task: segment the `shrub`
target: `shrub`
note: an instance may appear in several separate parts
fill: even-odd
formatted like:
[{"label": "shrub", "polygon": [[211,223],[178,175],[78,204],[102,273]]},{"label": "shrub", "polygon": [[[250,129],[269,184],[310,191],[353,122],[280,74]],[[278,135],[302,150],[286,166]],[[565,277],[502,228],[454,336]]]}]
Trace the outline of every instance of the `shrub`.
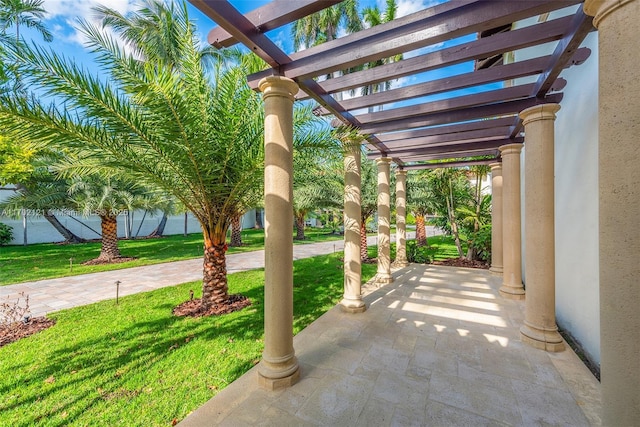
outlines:
[{"label": "shrub", "polygon": [[406,249],[407,253],[407,258],[409,262],[416,263],[427,264],[433,262],[433,257],[430,251],[428,246],[418,246],[415,240],[407,241],[407,245]]},{"label": "shrub", "polygon": [[476,232],[471,233],[469,244],[471,246],[477,250],[477,255],[479,259],[489,263],[491,262],[491,236],[492,232],[491,228],[491,224],[486,224],[488,225],[484,225]]},{"label": "shrub", "polygon": [[0,246],[8,244],[13,238],[12,231],[12,227],[0,222]]}]

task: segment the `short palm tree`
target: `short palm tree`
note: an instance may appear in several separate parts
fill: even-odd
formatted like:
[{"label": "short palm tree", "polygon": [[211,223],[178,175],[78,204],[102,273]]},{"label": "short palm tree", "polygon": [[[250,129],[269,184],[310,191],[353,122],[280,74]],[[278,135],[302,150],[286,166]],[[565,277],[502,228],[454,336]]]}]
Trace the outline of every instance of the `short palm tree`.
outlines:
[{"label": "short palm tree", "polygon": [[429,184],[429,180],[430,170],[419,170],[421,171],[412,172],[408,175],[407,184],[407,206],[409,210],[415,218],[416,222],[416,244],[419,246],[427,246],[428,242],[425,224],[425,219],[428,214],[434,212],[435,205],[434,196]]},{"label": "short palm tree", "polygon": [[[22,99],[5,94],[0,96],[0,125],[12,133],[45,144],[60,146],[73,151],[82,163],[124,169],[140,181],[163,189],[176,197],[200,222],[204,236],[203,308],[226,303],[228,299],[226,268],[226,233],[232,218],[247,208],[247,195],[253,194],[263,175],[263,108],[260,96],[247,87],[245,69],[219,59],[208,71],[204,67],[199,42],[185,4],[181,3],[171,15],[163,14],[161,19],[175,19],[171,41],[179,47],[176,61],[159,58],[147,43],[138,43],[137,52],[131,52],[99,29],[86,22],[80,26],[106,77],[97,77],[53,52],[34,46],[13,53],[18,56],[21,72],[40,93],[55,95],[56,101],[47,105],[36,96]],[[294,116],[294,129],[315,120],[307,107]],[[322,133],[306,131],[298,140],[304,143],[321,143]]]}]

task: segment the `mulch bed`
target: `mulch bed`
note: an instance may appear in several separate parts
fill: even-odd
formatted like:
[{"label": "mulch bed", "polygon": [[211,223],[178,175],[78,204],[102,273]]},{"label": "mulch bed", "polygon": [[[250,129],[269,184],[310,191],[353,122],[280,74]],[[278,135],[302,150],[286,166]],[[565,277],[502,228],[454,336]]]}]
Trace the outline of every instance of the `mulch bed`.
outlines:
[{"label": "mulch bed", "polygon": [[135,260],[138,258],[136,257],[116,257],[118,258],[113,258],[109,260],[97,258],[82,263],[82,265],[95,265],[112,264],[123,263]]},{"label": "mulch bed", "polygon": [[439,261],[435,261],[431,264],[435,265],[439,265],[448,266],[470,268],[489,269],[490,265],[482,261],[472,260],[468,260],[464,258],[452,258],[447,260]]},{"label": "mulch bed", "polygon": [[229,295],[227,302],[223,304],[217,304],[213,305],[208,309],[204,309],[201,303],[201,299],[195,299],[184,302],[173,309],[172,313],[176,316],[184,317],[185,316],[193,317],[214,316],[232,313],[232,312],[239,311],[246,307],[251,305],[251,301],[245,296],[238,294]]},{"label": "mulch bed", "polygon": [[27,337],[55,325],[55,320],[44,317],[31,318],[28,322],[17,322],[9,326],[0,326],[0,347]]}]

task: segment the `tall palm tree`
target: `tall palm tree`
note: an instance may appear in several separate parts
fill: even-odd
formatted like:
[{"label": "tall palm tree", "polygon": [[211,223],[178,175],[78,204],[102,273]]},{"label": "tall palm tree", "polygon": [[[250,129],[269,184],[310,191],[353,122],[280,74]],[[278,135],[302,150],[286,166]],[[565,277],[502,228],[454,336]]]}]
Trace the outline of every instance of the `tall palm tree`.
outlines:
[{"label": "tall palm tree", "polygon": [[341,28],[347,33],[355,32],[362,29],[362,23],[358,11],[358,4],[357,0],[347,0],[300,19],[293,24],[291,32],[294,48],[297,51],[304,47],[308,48],[329,41],[336,39]]},{"label": "tall palm tree", "polygon": [[[394,20],[397,16],[397,10],[398,8],[396,0],[386,0],[386,7],[384,12],[381,11],[377,4],[373,6],[364,8],[362,12],[362,17],[363,23],[369,27],[373,27]],[[391,81],[386,81],[369,85],[362,88],[362,95],[367,95],[391,89]],[[386,64],[401,61],[404,56],[400,53],[388,58],[384,58],[374,61],[369,62],[362,67],[365,69],[374,68]]]},{"label": "tall palm tree", "polygon": [[420,170],[409,174],[407,180],[407,206],[409,210],[415,218],[416,222],[416,242],[418,246],[428,246],[425,219],[427,215],[435,211],[434,195],[429,184],[429,179],[430,171],[426,170]]},{"label": "tall palm tree", "polygon": [[[45,105],[36,97],[22,99],[0,94],[0,126],[19,136],[28,136],[42,144],[58,145],[74,151],[81,162],[125,169],[142,182],[163,189],[176,197],[200,222],[204,237],[203,308],[226,303],[228,299],[226,268],[226,233],[233,217],[247,207],[246,195],[252,193],[263,177],[263,108],[260,96],[247,86],[245,69],[217,60],[210,71],[204,69],[195,28],[188,17],[186,4],[182,3],[173,12],[171,19],[177,20],[182,31],[173,34],[173,41],[180,45],[179,58],[174,64],[152,60],[154,54],[145,43],[138,46],[148,61],[141,60],[99,29],[86,22],[81,24],[81,29],[107,78],[96,77],[53,52],[35,46],[13,53],[20,56],[21,70],[35,88],[58,96],[58,103]],[[301,133],[297,143],[322,145],[324,134],[300,129],[312,122],[317,123],[309,108],[300,108],[294,115],[294,129]]]},{"label": "tall palm tree", "polygon": [[8,28],[15,26],[15,36],[16,40],[20,40],[20,25],[35,29],[43,37],[45,41],[52,41],[53,37],[52,33],[46,28],[42,22],[46,14],[46,10],[42,7],[44,0],[0,0],[0,32],[5,33]]}]

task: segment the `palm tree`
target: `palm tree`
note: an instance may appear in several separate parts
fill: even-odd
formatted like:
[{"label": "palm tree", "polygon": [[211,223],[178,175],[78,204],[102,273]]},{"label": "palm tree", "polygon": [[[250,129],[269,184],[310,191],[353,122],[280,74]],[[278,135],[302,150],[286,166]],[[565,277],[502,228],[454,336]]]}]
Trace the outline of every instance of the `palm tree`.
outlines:
[{"label": "palm tree", "polygon": [[[383,13],[377,5],[364,8],[362,14],[363,23],[369,27],[373,27],[385,23],[392,21],[396,18],[398,6],[396,0],[386,0],[386,7]],[[367,95],[391,89],[391,81],[384,81],[386,82],[377,83],[363,87],[362,90],[362,95]],[[388,58],[384,58],[374,61],[368,63],[363,66],[364,69],[374,68],[386,64],[401,61],[404,56],[400,53]]]},{"label": "palm tree", "polygon": [[366,224],[373,216],[377,210],[377,167],[374,162],[368,160],[364,154],[362,154],[361,165],[361,230],[360,234],[361,238],[360,253],[362,262],[369,259],[368,253],[367,234],[367,229]]},{"label": "palm tree", "polygon": [[293,24],[291,34],[293,39],[294,49],[297,51],[304,47],[308,48],[337,38],[339,30],[343,28],[347,34],[358,31],[362,29],[362,24],[358,11],[358,4],[357,0],[346,0],[338,4],[330,7],[300,19]]},{"label": "palm tree", "polygon": [[429,213],[434,211],[434,196],[429,184],[429,176],[430,172],[426,169],[409,174],[407,180],[407,205],[408,209],[416,219],[416,244],[419,246],[428,246],[427,234],[425,224],[425,218]]},{"label": "palm tree", "polygon": [[[107,79],[93,76],[70,61],[36,46],[14,53],[20,57],[21,70],[34,87],[57,95],[59,102],[45,106],[37,97],[22,99],[0,94],[0,125],[13,134],[30,137],[41,144],[62,146],[77,153],[79,166],[83,163],[124,169],[141,182],[162,189],[175,196],[200,222],[204,237],[203,308],[228,302],[226,267],[226,233],[232,218],[247,208],[247,197],[262,180],[264,151],[263,142],[263,111],[261,97],[247,86],[244,68],[218,59],[210,71],[204,69],[195,29],[188,17],[186,3],[174,8],[172,16],[162,15],[162,19],[175,19],[182,31],[172,33],[171,43],[180,45],[178,60],[171,64],[161,60],[153,60],[154,51],[142,42],[138,47],[149,61],[145,62],[89,23],[82,23],[81,28]],[[299,108],[294,115],[294,130],[318,121],[309,108]],[[324,134],[306,129],[298,138],[299,143],[323,144]]]},{"label": "palm tree", "polygon": [[22,25],[26,27],[35,29],[45,40],[49,42],[53,40],[53,34],[41,23],[47,13],[42,6],[44,2],[43,0],[0,0],[0,32],[5,33],[8,28],[15,26],[16,41],[20,41],[20,26]]}]

